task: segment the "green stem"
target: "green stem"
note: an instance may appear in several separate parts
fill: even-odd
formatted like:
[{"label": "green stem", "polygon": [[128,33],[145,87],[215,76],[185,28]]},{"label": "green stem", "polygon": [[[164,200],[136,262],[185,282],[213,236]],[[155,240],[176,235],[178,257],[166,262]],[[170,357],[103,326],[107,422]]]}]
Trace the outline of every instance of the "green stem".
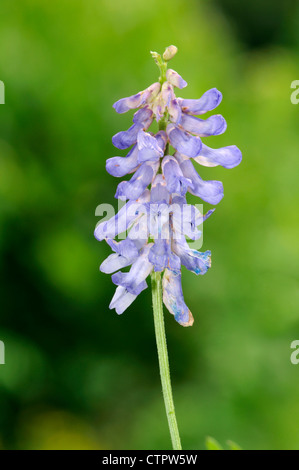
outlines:
[{"label": "green stem", "polygon": [[161,272],[153,272],[151,276],[152,284],[152,293],[153,307],[155,331],[159,362],[160,373],[164,400],[171,438],[172,444],[174,450],[182,450],[178,427],[176,418],[172,392],[167,347],[164,322],[162,296],[162,291]]}]

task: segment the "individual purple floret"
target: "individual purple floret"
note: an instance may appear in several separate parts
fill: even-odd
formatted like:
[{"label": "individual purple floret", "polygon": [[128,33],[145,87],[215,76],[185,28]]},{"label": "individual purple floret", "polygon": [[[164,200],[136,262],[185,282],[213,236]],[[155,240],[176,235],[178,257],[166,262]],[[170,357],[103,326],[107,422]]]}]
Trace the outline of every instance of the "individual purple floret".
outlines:
[{"label": "individual purple floret", "polygon": [[[116,156],[108,159],[106,163],[107,172],[118,178],[131,174],[131,178],[119,183],[115,197],[126,203],[112,219],[98,224],[95,230],[95,237],[99,240],[106,240],[113,252],[100,266],[101,271],[112,275],[112,281],[117,287],[110,305],[119,314],[123,313],[147,286],[146,279],[152,271],[160,271],[163,275],[163,302],[178,323],[184,326],[192,326],[193,317],[184,300],[181,283],[181,265],[197,275],[204,275],[211,266],[211,251],[200,252],[189,247],[187,239],[196,240],[202,235],[199,227],[215,210],[210,210],[204,215],[194,206],[187,203],[186,196],[188,192],[213,205],[218,204],[223,197],[223,184],[219,181],[202,179],[195,168],[197,164],[209,167],[220,165],[226,168],[233,168],[241,162],[242,154],[235,145],[214,149],[202,142],[203,138],[224,133],[227,126],[225,119],[218,113],[205,119],[198,117],[216,108],[222,100],[222,94],[215,88],[208,90],[198,99],[185,99],[176,97],[174,89],[187,87],[186,81],[175,71],[167,68],[167,63],[175,54],[177,50],[175,46],[168,46],[162,57],[156,53],[152,53],[161,73],[160,80],[139,93],[119,100],[113,106],[117,113],[121,114],[131,110],[137,110],[133,116],[133,124],[128,130],[117,133],[111,140],[116,148],[129,150],[126,156]],[[158,123],[159,131],[153,134],[149,129],[154,120]],[[116,238],[123,233],[127,233],[127,237],[117,242]],[[131,267],[124,272],[120,269]]]}]

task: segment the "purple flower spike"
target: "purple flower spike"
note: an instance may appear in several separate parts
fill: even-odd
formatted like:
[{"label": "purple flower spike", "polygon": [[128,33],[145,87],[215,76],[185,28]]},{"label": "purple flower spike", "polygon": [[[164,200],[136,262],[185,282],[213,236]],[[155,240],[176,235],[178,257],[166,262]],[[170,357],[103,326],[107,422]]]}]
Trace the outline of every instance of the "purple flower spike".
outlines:
[{"label": "purple flower spike", "polygon": [[202,147],[202,143],[200,138],[195,136],[190,135],[189,133],[180,129],[172,124],[167,125],[167,132],[169,139],[171,145],[180,153],[190,158],[194,158],[199,155]]},{"label": "purple flower spike", "polygon": [[[121,150],[132,147],[126,156],[115,156],[106,161],[106,171],[117,178],[133,173],[130,180],[119,182],[115,197],[123,201],[128,201],[115,216],[98,224],[95,230],[95,237],[99,240],[106,240],[113,252],[103,262],[100,267],[101,272],[112,274],[112,281],[117,287],[109,307],[116,310],[117,314],[122,314],[147,286],[146,278],[153,272],[162,272],[163,301],[166,307],[180,325],[189,326],[193,325],[193,317],[184,300],[181,283],[181,265],[197,275],[205,275],[211,266],[211,251],[200,252],[189,247],[186,239],[199,240],[202,235],[202,225],[216,209],[211,209],[205,214],[195,205],[188,204],[186,198],[187,191],[211,204],[218,204],[223,197],[223,186],[221,182],[213,180],[205,181],[199,176],[193,165],[192,158],[197,163],[207,167],[222,166],[226,168],[233,168],[241,162],[242,154],[235,145],[214,149],[202,143],[201,138],[222,134],[226,129],[226,122],[220,114],[211,116],[204,120],[197,117],[216,108],[222,100],[222,94],[215,88],[210,89],[198,99],[185,99],[176,97],[174,89],[187,87],[185,80],[175,71],[167,68],[169,60],[173,58],[177,51],[176,46],[169,46],[163,56],[153,51],[152,55],[160,69],[161,74],[159,81],[136,94],[119,100],[112,106],[120,114],[134,109],[133,124],[128,130],[117,133],[112,139],[114,146]],[[159,131],[154,133],[149,128],[154,120],[158,123]],[[121,269],[130,266],[130,270],[122,273]],[[116,242],[116,237],[122,240]]]},{"label": "purple flower spike", "polygon": [[179,103],[181,107],[183,112],[194,115],[200,115],[212,110],[216,108],[220,103],[222,99],[222,93],[215,88],[212,88],[203,94],[201,98],[197,99],[183,99],[179,98]]}]

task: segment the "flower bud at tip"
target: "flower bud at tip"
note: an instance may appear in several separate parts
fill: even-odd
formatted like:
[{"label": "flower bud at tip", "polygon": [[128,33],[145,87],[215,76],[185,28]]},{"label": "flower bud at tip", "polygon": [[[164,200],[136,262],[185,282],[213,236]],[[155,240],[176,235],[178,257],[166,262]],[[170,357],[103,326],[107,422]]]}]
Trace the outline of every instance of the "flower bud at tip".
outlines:
[{"label": "flower bud at tip", "polygon": [[174,57],[178,50],[176,46],[172,45],[168,47],[167,47],[163,55],[163,58],[166,62],[167,61],[171,60]]}]

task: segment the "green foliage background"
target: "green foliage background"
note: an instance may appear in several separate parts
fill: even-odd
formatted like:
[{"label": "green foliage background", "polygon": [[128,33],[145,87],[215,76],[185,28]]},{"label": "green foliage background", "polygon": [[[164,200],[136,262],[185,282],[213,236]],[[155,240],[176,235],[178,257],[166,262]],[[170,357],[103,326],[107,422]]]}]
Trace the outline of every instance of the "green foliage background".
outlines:
[{"label": "green foliage background", "polygon": [[230,438],[246,449],[299,449],[298,401],[299,367],[290,363],[290,342],[299,337],[298,238],[299,107],[290,103],[290,83],[299,78],[298,37],[299,11],[292,2],[249,2],[242,10],[236,1],[134,0],[54,0],[50,2],[1,0],[0,33],[0,78],[6,85],[6,103],[0,107],[0,217],[1,297],[0,338],[6,345],[6,364],[0,366],[0,444],[3,448],[26,449],[168,449],[170,444],[160,388],[149,288],[120,318],[107,308],[114,291],[110,277],[98,272],[98,266],[109,253],[109,247],[93,238],[96,205],[113,202],[117,181],[105,172],[105,159],[117,154],[110,141],[113,134],[128,127],[132,115],[117,115],[112,108],[113,101],[141,90],[156,80],[158,71],[148,52],[174,44],[180,49],[171,66],[190,83],[180,96],[194,98],[213,86],[221,90],[224,98],[219,110],[229,122],[226,134],[209,140],[211,146],[238,145],[243,151],[243,163],[235,169],[200,168],[202,177],[223,180],[226,195],[204,227],[204,249],[211,249],[213,266],[206,276],[198,277],[183,270],[184,296],[196,320],[192,329],[181,328],[169,313],[165,316],[177,414],[184,449],[202,449],[208,434],[223,442]]}]

